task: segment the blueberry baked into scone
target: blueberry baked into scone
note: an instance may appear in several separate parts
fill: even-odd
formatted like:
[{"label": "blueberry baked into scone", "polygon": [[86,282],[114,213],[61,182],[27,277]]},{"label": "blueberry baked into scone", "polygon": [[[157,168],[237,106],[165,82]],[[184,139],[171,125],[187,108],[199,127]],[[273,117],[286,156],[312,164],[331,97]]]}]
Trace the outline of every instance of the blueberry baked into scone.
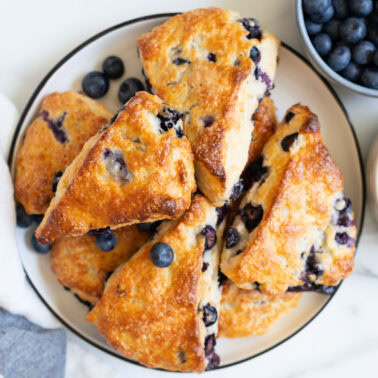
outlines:
[{"label": "blueberry baked into scone", "polygon": [[95,323],[99,331],[111,346],[127,357],[134,358],[146,366],[176,371],[193,371],[198,372],[213,368],[219,364],[219,359],[214,350],[216,339],[221,287],[218,280],[219,254],[222,247],[223,218],[215,208],[202,195],[196,194],[189,209],[179,220],[163,222],[152,241],[146,244],[123,265],[113,273],[107,281],[104,293],[94,308],[87,316],[88,321]]},{"label": "blueberry baked into scone", "polygon": [[136,223],[179,218],[190,205],[192,193],[196,187],[194,176],[193,156],[189,142],[183,134],[182,122],[179,114],[156,97],[146,92],[138,92],[100,132],[87,141],[80,153],[66,169],[58,184],[56,194],[46,212],[42,222],[36,231],[36,237],[41,244],[48,244],[61,236],[83,234],[93,229],[99,229],[108,227],[112,229]]},{"label": "blueberry baked into scone", "polygon": [[287,290],[296,291],[313,290],[328,293],[332,292],[332,286],[337,284],[353,271],[356,232],[350,200],[343,194],[343,177],[324,144],[320,132],[320,125],[317,117],[308,107],[297,104],[290,108],[274,134],[266,144],[260,157],[248,168],[251,187],[241,201],[237,214],[231,227],[226,230],[221,265],[222,272],[241,288],[248,289],[259,288],[263,293],[278,294]]},{"label": "blueberry baked into scone", "polygon": [[27,129],[24,141],[18,153],[16,167],[15,194],[16,198],[24,207],[28,214],[44,214],[54,194],[54,179],[60,177],[66,168],[81,150],[85,142],[109,122],[112,115],[103,105],[87,97],[72,91],[60,93],[52,93],[44,98],[36,118]]},{"label": "blueberry baked into scone", "polygon": [[130,258],[149,238],[151,233],[140,230],[136,225],[131,225],[113,231],[116,243],[112,250],[105,252],[97,247],[96,242],[95,235],[84,235],[76,237],[64,237],[55,241],[51,249],[50,256],[50,265],[60,284],[69,289],[83,300],[91,304],[95,304],[102,294],[105,286],[105,282],[115,269]]},{"label": "blueberry baked into scone", "polygon": [[291,310],[297,306],[303,293],[290,293],[288,292],[276,295],[265,294],[256,289],[250,290],[240,289],[228,279],[223,284],[220,315],[219,318],[219,330],[218,337],[226,337],[230,338],[255,336],[264,334],[270,330],[277,322],[288,314]]},{"label": "blueberry baked into scone", "polygon": [[137,42],[145,76],[154,93],[179,111],[183,119],[184,131],[191,144],[195,158],[196,179],[199,189],[215,206],[220,206],[230,197],[243,169],[247,162],[253,124],[253,115],[262,99],[272,89],[277,62],[277,53],[280,41],[272,35],[261,30],[257,21],[252,18],[241,18],[237,12],[215,8],[193,10],[171,18],[163,24],[154,28],[151,32],[141,35]]}]

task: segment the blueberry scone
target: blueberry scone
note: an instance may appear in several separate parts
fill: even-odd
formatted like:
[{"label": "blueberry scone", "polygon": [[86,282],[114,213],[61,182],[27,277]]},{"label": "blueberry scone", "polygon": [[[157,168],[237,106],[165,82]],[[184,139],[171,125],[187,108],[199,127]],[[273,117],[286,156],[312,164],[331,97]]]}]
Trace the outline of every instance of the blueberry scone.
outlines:
[{"label": "blueberry scone", "polygon": [[343,177],[330,155],[322,140],[318,118],[307,107],[297,104],[290,108],[277,130],[264,147],[262,155],[247,168],[251,187],[240,203],[238,211],[232,225],[226,231],[221,266],[222,272],[241,288],[248,289],[259,287],[262,292],[272,294],[282,293],[289,289],[294,291],[311,290],[330,292],[328,287],[335,285],[352,272],[354,264],[353,258],[355,249],[356,231],[350,200],[343,194]]},{"label": "blueberry scone", "polygon": [[51,268],[57,277],[59,283],[69,289],[83,300],[93,304],[101,297],[104,289],[106,280],[115,269],[130,258],[142,245],[146,243],[151,234],[148,232],[142,231],[135,225],[131,225],[112,231],[116,240],[116,246],[110,251],[104,252],[97,247],[95,241],[95,236],[87,235],[89,234],[76,237],[64,237],[55,241],[50,252],[50,262]]},{"label": "blueberry scone", "polygon": [[174,371],[191,371],[200,372],[217,366],[219,359],[214,350],[216,339],[221,287],[218,280],[219,254],[222,247],[221,238],[224,223],[217,210],[201,195],[197,194],[193,199],[190,209],[178,220],[163,223],[152,241],[146,244],[122,266],[113,273],[107,282],[104,293],[94,308],[87,316],[88,320],[96,324],[100,332],[111,346],[127,357],[135,359],[148,367],[161,368]]},{"label": "blueberry scone", "polygon": [[194,176],[193,156],[189,142],[183,134],[181,117],[177,112],[163,103],[160,99],[146,92],[138,92],[118,113],[109,124],[87,142],[80,153],[65,171],[58,184],[57,191],[41,223],[36,232],[36,236],[40,243],[47,244],[62,236],[83,234],[92,229],[98,229],[107,227],[116,228],[136,223],[178,218],[190,205],[192,193],[196,187]]},{"label": "blueberry scone", "polygon": [[250,290],[245,290],[239,288],[228,279],[223,284],[220,315],[219,318],[219,330],[218,337],[226,337],[230,338],[255,336],[264,334],[272,328],[277,322],[288,314],[291,310],[297,306],[301,297],[302,293],[284,293],[277,295],[262,294],[258,289]]},{"label": "blueberry scone", "polygon": [[61,176],[65,169],[79,153],[85,142],[109,122],[112,115],[104,106],[89,98],[73,91],[69,91],[62,93],[52,93],[43,99],[39,112],[36,118],[28,128],[22,145],[17,156],[15,190],[16,199],[22,204],[28,214],[41,214],[45,212],[53,196],[54,178]]},{"label": "blueberry scone", "polygon": [[257,21],[252,18],[241,18],[237,12],[215,8],[193,10],[170,19],[150,32],[140,36],[137,42],[145,76],[153,91],[167,103],[177,109],[183,117],[184,131],[190,142],[195,156],[195,166],[197,183],[202,193],[216,206],[220,206],[230,197],[243,169],[247,162],[253,124],[252,117],[264,95],[272,88],[277,62],[277,54],[279,42],[274,36],[261,30]]}]

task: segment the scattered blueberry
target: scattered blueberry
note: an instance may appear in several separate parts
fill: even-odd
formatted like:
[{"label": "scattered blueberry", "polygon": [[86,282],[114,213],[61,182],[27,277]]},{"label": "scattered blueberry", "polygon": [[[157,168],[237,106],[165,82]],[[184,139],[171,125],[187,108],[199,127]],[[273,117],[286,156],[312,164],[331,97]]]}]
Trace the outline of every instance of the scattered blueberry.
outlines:
[{"label": "scattered blueberry", "polygon": [[144,90],[144,86],[142,82],[139,79],[135,78],[129,78],[122,82],[122,83],[119,88],[118,97],[121,103],[126,103],[130,98],[134,97],[137,92],[140,91]]},{"label": "scattered blueberry", "polygon": [[323,33],[324,33],[328,34],[330,38],[334,41],[336,41],[339,37],[339,28],[341,21],[339,20],[333,19],[323,25]]},{"label": "scattered blueberry", "polygon": [[102,72],[92,71],[85,75],[82,81],[82,88],[85,94],[94,99],[99,98],[105,95],[109,88],[109,81],[107,77]]},{"label": "scattered blueberry", "polygon": [[172,248],[167,244],[162,242],[158,242],[153,245],[150,251],[150,258],[152,262],[155,266],[163,268],[166,267],[170,266],[172,263],[174,258],[174,254]]},{"label": "scattered blueberry", "polygon": [[331,0],[303,0],[303,5],[304,9],[309,15],[318,14],[324,13],[325,10],[331,6]]},{"label": "scattered blueberry", "polygon": [[362,70],[361,69],[358,65],[352,62],[350,62],[346,68],[340,72],[341,75],[348,80],[352,82],[356,82],[359,80],[361,73]]},{"label": "scattered blueberry", "polygon": [[41,254],[46,254],[50,251],[51,247],[51,245],[48,245],[40,244],[37,240],[33,232],[31,239],[32,246],[36,252],[40,253]]},{"label": "scattered blueberry", "polygon": [[253,46],[250,52],[250,57],[255,64],[258,64],[260,62],[261,58],[261,54],[258,48]]},{"label": "scattered blueberry", "polygon": [[349,8],[351,12],[355,15],[360,17],[367,16],[372,12],[373,8],[373,1],[371,0],[349,0]]},{"label": "scattered blueberry", "polygon": [[241,210],[240,215],[249,233],[250,232],[251,232],[258,226],[262,219],[264,213],[263,208],[261,205],[255,206],[250,203],[249,203],[242,209]]},{"label": "scattered blueberry", "polygon": [[313,22],[323,24],[331,20],[334,15],[334,10],[333,6],[329,6],[323,13],[317,14],[311,14],[310,17]]},{"label": "scattered blueberry", "polygon": [[216,54],[212,53],[209,53],[207,59],[209,60],[207,61],[214,62],[214,64],[217,60]]},{"label": "scattered blueberry", "polygon": [[174,64],[180,66],[178,65],[189,64],[191,63],[190,61],[180,57],[176,58],[171,62]]},{"label": "scattered blueberry", "polygon": [[156,222],[151,222],[141,223],[137,224],[137,226],[141,231],[146,232],[155,232],[157,228],[161,223],[161,221],[154,221]]},{"label": "scattered blueberry", "polygon": [[358,42],[364,39],[367,33],[367,29],[365,23],[362,19],[354,17],[350,17],[341,23],[339,28],[339,32],[341,39],[348,43],[353,44]]},{"label": "scattered blueberry", "polygon": [[376,50],[376,52],[374,54],[373,58],[373,62],[377,67],[378,65],[378,50]]},{"label": "scattered blueberry", "polygon": [[110,79],[117,79],[121,77],[124,73],[124,66],[123,62],[119,57],[115,56],[110,56],[104,60],[102,67],[102,69],[105,75]]},{"label": "scattered blueberry", "polygon": [[253,18],[244,18],[238,21],[241,22],[242,26],[250,33],[245,37],[248,39],[252,39],[254,38],[261,39],[261,32],[259,28],[259,24],[257,20]]},{"label": "scattered blueberry", "polygon": [[349,13],[347,0],[332,0],[332,2],[335,12],[335,18],[339,20],[341,20],[345,19],[348,15]]},{"label": "scattered blueberry", "polygon": [[324,33],[320,33],[315,36],[313,40],[313,44],[316,50],[320,56],[326,56],[331,51],[332,47],[332,41],[329,35]]},{"label": "scattered blueberry", "polygon": [[62,177],[63,173],[60,171],[59,171],[55,173],[52,184],[52,192],[55,193],[57,189],[57,187],[61,177]]},{"label": "scattered blueberry", "polygon": [[327,60],[327,63],[331,69],[332,69],[336,72],[342,71],[345,67],[346,68],[349,63],[351,59],[351,54],[350,50],[347,46],[343,45],[337,45],[331,52]]},{"label": "scattered blueberry", "polygon": [[286,152],[288,152],[292,144],[294,143],[298,136],[298,135],[297,131],[296,133],[290,134],[286,136],[282,139],[281,144],[282,149]]},{"label": "scattered blueberry", "polygon": [[33,218],[32,216],[27,214],[22,204],[18,203],[16,205],[16,216],[17,226],[21,228],[26,228],[30,227],[33,222]]},{"label": "scattered blueberry", "polygon": [[352,58],[354,62],[361,65],[365,65],[371,62],[372,61],[375,50],[376,50],[374,45],[372,42],[364,40],[365,41],[361,41],[356,45],[354,47],[352,53]]},{"label": "scattered blueberry", "polygon": [[95,239],[95,243],[98,249],[104,252],[108,252],[114,249],[117,242],[116,238],[112,232],[106,232],[108,233],[103,233],[96,236]]},{"label": "scattered blueberry", "polygon": [[305,22],[305,26],[307,31],[310,36],[315,35],[321,32],[322,30],[323,25],[321,24],[315,23],[310,20],[311,19],[306,19]]},{"label": "scattered blueberry", "polygon": [[209,304],[206,304],[203,308],[203,321],[206,327],[208,327],[216,323],[218,316],[217,309]]},{"label": "scattered blueberry", "polygon": [[239,233],[235,228],[231,227],[229,227],[226,232],[225,238],[226,244],[226,249],[230,249],[237,245],[240,239],[240,237]]},{"label": "scattered blueberry", "polygon": [[201,231],[201,233],[205,238],[205,251],[208,250],[210,250],[216,244],[217,238],[216,232],[214,228],[212,226],[208,225]]},{"label": "scattered blueberry", "polygon": [[369,88],[378,89],[378,70],[373,68],[365,68],[361,76],[361,80],[362,84]]}]

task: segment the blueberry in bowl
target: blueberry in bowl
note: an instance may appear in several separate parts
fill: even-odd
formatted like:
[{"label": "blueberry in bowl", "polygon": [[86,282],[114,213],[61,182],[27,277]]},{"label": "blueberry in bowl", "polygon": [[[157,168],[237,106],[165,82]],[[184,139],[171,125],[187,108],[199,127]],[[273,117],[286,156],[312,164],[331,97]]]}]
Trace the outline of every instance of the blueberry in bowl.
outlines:
[{"label": "blueberry in bowl", "polygon": [[373,0],[296,0],[296,14],[298,27],[306,49],[306,54],[315,69],[328,80],[357,93],[378,98],[378,8]]}]

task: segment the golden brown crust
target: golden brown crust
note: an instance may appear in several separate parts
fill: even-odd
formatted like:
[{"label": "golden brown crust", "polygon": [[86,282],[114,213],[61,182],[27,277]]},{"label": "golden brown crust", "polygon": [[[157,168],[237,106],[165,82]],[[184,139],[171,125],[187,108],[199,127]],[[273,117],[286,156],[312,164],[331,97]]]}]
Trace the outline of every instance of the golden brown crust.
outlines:
[{"label": "golden brown crust", "polygon": [[[216,223],[216,211],[202,195],[196,195],[189,210],[179,221],[167,222],[151,242],[146,244],[128,261],[111,276],[106,285],[104,294],[93,309],[87,316],[87,320],[96,324],[100,332],[112,347],[127,357],[136,359],[147,367],[158,367],[170,370],[202,372],[205,368],[204,337],[200,324],[199,305],[201,297],[200,286],[202,262],[204,251],[204,237],[200,234],[210,215]],[[149,256],[151,247],[157,242],[169,243],[174,252],[174,261],[168,268],[160,268],[153,265]]]},{"label": "golden brown crust", "polygon": [[66,170],[58,185],[57,193],[50,205],[41,224],[36,232],[36,236],[41,243],[50,243],[57,238],[66,235],[77,235],[85,233],[91,229],[108,227],[117,228],[139,222],[150,222],[162,219],[173,219],[179,217],[190,205],[191,195],[195,188],[193,157],[189,143],[185,137],[179,138],[173,128],[164,133],[160,134],[157,114],[165,107],[159,98],[144,92],[139,92],[118,115],[114,123],[90,139],[84,146],[80,153]]},{"label": "golden brown crust", "polygon": [[219,332],[218,337],[227,337],[229,338],[255,336],[264,334],[268,331],[281,319],[297,306],[302,294],[296,293],[284,293],[276,296],[272,295],[264,294],[257,290],[244,290],[239,288],[229,280],[226,280],[223,285],[220,316],[219,321]]},{"label": "golden brown crust", "polygon": [[[247,39],[249,32],[244,28],[237,13],[212,7],[205,9],[198,9],[173,17],[150,32],[140,36],[137,41],[145,73],[153,88],[154,92],[166,102],[186,114],[184,121],[184,131],[191,143],[195,158],[196,174],[199,187],[214,205],[220,206],[230,196],[233,186],[237,181],[246,162],[252,127],[251,117],[264,93],[267,89],[266,84],[262,84],[253,76],[256,66],[250,57],[250,51],[253,46],[257,46],[261,52],[259,67],[273,81],[279,42],[275,37],[267,33],[262,34],[261,41],[257,38]],[[214,119],[208,126],[204,126],[210,116]],[[213,59],[209,59],[209,54],[213,54]],[[176,59],[182,60],[175,64]]]},{"label": "golden brown crust", "polygon": [[66,237],[56,240],[53,245],[50,254],[50,265],[60,284],[70,289],[77,294],[84,300],[93,304],[99,299],[103,292],[107,275],[113,271],[120,265],[127,260],[147,241],[151,234],[147,232],[140,231],[136,225],[132,225],[113,231],[117,241],[115,248],[109,252],[103,252],[96,247],[94,236],[85,235],[74,237]]},{"label": "golden brown crust", "polygon": [[[112,115],[103,105],[81,94],[71,91],[61,93],[52,93],[43,99],[38,116],[27,129],[24,141],[18,153],[16,168],[15,193],[18,201],[22,203],[27,213],[32,214],[41,214],[45,212],[53,196],[52,184],[55,173],[59,171],[63,172],[80,151],[86,141],[108,123]],[[61,130],[66,138],[66,142],[62,143],[54,135],[48,121],[56,122],[62,118],[62,126]]]},{"label": "golden brown crust", "polygon": [[[304,284],[305,277],[312,268],[305,268],[306,260],[310,254],[315,253],[318,267],[325,272],[314,279],[314,284],[333,285],[349,275],[352,269],[355,245],[356,230],[353,222],[346,230],[351,238],[353,245],[339,245],[334,241],[337,227],[331,217],[335,216],[335,201],[342,196],[343,177],[330,155],[321,138],[318,118],[306,107],[298,104],[287,111],[296,115],[288,122],[282,122],[263,149],[264,165],[269,168],[267,177],[253,186],[242,201],[240,209],[249,204],[262,206],[263,219],[249,234],[240,214],[236,217],[233,226],[243,235],[241,244],[231,249],[224,248],[222,259],[222,271],[240,287],[247,288],[254,282],[258,282],[262,291],[267,293],[278,294],[286,291],[289,286],[298,286]],[[287,152],[284,151],[281,143],[283,138],[294,133],[299,134]],[[315,252],[310,252],[313,245]],[[239,248],[242,252],[236,253]]]}]

